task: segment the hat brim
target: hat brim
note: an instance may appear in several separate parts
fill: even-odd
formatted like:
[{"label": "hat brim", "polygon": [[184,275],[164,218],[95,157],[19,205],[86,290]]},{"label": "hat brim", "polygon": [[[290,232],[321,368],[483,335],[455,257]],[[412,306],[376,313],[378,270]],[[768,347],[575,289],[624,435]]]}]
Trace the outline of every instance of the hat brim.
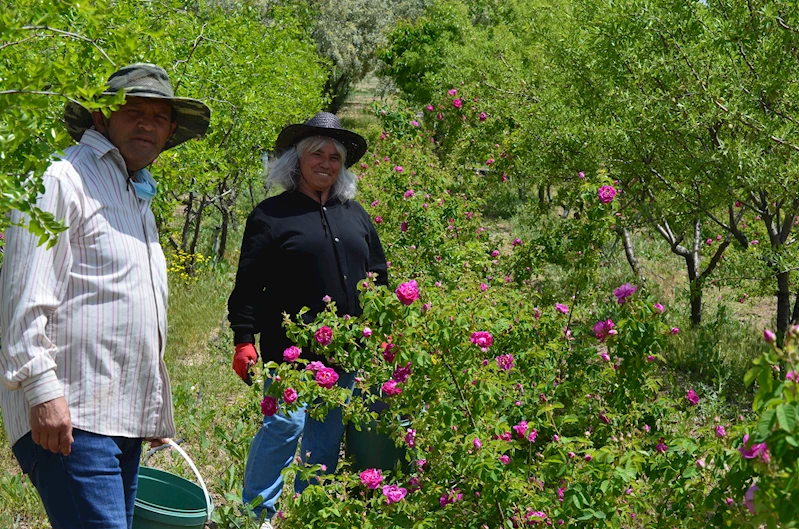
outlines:
[{"label": "hat brim", "polygon": [[[189,98],[167,98],[138,94],[129,94],[135,97],[144,97],[164,100],[170,102],[175,113],[177,126],[175,131],[166,144],[163,150],[168,150],[189,140],[201,137],[206,133],[210,123],[210,108],[201,101]],[[65,107],[64,118],[67,130],[71,137],[79,142],[84,132],[94,125],[91,114],[86,108],[74,101],[69,101]],[[105,95],[115,95],[111,91]]]},{"label": "hat brim", "polygon": [[276,141],[275,147],[275,151],[278,156],[295,145],[300,141],[308,137],[319,136],[329,137],[338,141],[345,147],[347,153],[346,157],[345,166],[349,168],[364,156],[367,149],[367,142],[363,137],[356,133],[343,129],[311,126],[303,124],[293,124],[284,128],[280,133]]}]

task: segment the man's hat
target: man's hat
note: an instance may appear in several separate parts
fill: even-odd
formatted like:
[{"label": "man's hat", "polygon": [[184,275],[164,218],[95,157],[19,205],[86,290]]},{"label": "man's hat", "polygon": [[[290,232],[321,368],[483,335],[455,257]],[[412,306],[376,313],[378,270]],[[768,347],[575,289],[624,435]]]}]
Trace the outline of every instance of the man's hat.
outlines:
[{"label": "man's hat", "polygon": [[285,127],[280,133],[276,141],[275,151],[278,156],[288,149],[294,146],[303,139],[315,136],[323,136],[332,138],[340,142],[345,148],[347,153],[345,164],[348,168],[358,161],[365,153],[367,149],[367,142],[363,137],[356,133],[343,128],[339,119],[336,115],[326,112],[319,112],[304,124],[292,124]]},{"label": "man's hat", "polygon": [[[167,100],[171,103],[177,125],[175,132],[166,143],[164,150],[174,147],[190,139],[201,137],[206,131],[210,122],[210,109],[202,102],[195,99],[175,97],[167,71],[157,65],[146,63],[137,63],[122,68],[110,76],[107,83],[109,88],[104,94],[113,95],[123,88],[126,96]],[[85,131],[93,126],[92,114],[77,102],[69,101],[66,106],[64,116],[67,130],[74,140],[79,141]]]}]

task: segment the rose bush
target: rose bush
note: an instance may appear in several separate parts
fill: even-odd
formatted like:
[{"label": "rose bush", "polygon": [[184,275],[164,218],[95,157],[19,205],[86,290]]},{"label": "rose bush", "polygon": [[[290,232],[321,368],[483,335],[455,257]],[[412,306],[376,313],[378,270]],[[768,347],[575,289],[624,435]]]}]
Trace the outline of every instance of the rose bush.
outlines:
[{"label": "rose bush", "polygon": [[[665,305],[639,283],[601,285],[602,249],[613,236],[617,201],[603,202],[598,189],[613,182],[607,170],[588,175],[561,194],[572,206],[571,213],[554,221],[540,219],[547,227],[523,242],[493,234],[481,226],[480,200],[471,189],[474,176],[440,168],[424,126],[412,126],[410,115],[387,111],[383,138],[361,167],[361,187],[368,212],[383,219],[378,227],[390,262],[391,288],[376,287],[371,277],[360,284],[363,315],[357,318],[337,313],[333,302],[310,323],[286,314],[285,328],[297,347],[322,354],[346,371],[358,371],[358,397],[340,388],[318,383],[322,366],[295,369],[308,363],[300,355],[291,362],[269,364],[274,379],[267,393],[287,409],[309,401],[311,415],[321,418],[330,406],[342,405],[344,419],[359,425],[374,419],[407,454],[407,464],[388,469],[352,469],[345,463],[332,475],[317,466],[295,470],[318,481],[299,496],[285,499],[283,527],[518,527],[550,524],[574,527],[717,527],[783,523],[795,514],[791,473],[796,463],[796,359],[772,344],[747,380],[758,382],[757,417],[720,418],[708,412],[705,387],[686,387],[664,367],[669,342],[679,331]],[[540,269],[558,266],[561,283],[541,282]],[[379,416],[368,407],[380,398],[389,408]],[[777,378],[774,366],[791,365],[791,377]],[[294,403],[281,398],[289,388],[297,391]]]}]

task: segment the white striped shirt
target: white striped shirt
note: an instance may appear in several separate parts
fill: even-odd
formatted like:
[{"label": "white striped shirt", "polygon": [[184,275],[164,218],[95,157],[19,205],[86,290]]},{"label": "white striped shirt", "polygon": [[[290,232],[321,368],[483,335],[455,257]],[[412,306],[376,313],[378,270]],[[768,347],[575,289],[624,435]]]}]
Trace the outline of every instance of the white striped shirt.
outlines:
[{"label": "white striped shirt", "polygon": [[[49,167],[44,176],[45,193],[38,198],[38,206],[69,226],[50,250],[38,245],[38,238],[23,228],[9,227],[5,233],[5,255],[0,276],[0,333],[3,342],[0,351],[0,399],[5,429],[12,445],[30,430],[29,407],[63,396],[68,401],[73,427],[102,435],[145,438],[175,436],[170,385],[163,358],[166,332],[167,283],[166,266],[149,201],[139,200],[132,184],[128,185],[126,165],[119,151],[100,133],[88,129],[78,145],[66,149],[64,156]],[[24,215],[14,211],[12,222],[24,221]]]}]

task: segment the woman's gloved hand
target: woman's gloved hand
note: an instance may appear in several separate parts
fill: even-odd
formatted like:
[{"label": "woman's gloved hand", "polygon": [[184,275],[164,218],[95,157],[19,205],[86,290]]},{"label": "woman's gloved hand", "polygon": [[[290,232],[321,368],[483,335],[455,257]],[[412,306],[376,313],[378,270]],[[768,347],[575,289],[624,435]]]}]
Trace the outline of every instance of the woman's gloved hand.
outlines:
[{"label": "woman's gloved hand", "polygon": [[256,363],[258,356],[257,352],[253,344],[249,343],[236,344],[233,360],[233,369],[241,379],[251,385],[252,381],[249,372],[249,367]]}]

